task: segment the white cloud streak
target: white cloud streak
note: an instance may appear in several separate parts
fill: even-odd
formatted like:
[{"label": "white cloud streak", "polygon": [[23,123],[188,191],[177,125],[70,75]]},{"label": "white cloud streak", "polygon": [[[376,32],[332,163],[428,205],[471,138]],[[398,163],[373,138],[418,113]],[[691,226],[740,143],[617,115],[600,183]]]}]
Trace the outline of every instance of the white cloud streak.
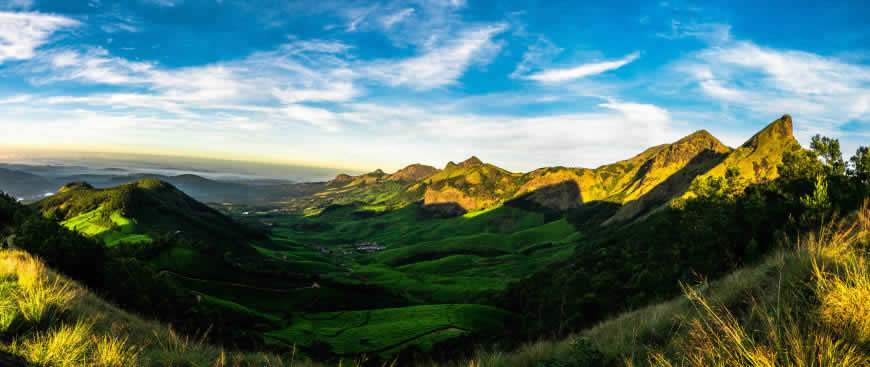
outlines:
[{"label": "white cloud streak", "polygon": [[385,16],[381,18],[381,22],[384,28],[388,30],[392,28],[395,24],[400,22],[410,16],[415,12],[415,8],[406,8],[395,13]]},{"label": "white cloud streak", "polygon": [[617,60],[583,64],[574,67],[545,70],[526,76],[527,79],[533,80],[544,83],[557,83],[575,80],[617,69],[636,60],[640,56],[639,52],[635,52]]},{"label": "white cloud streak", "polygon": [[417,90],[428,90],[454,84],[471,65],[486,65],[501,50],[502,45],[493,38],[506,30],[507,26],[503,24],[495,24],[467,30],[460,33],[458,37],[427,49],[421,55],[400,61],[378,61],[369,66],[363,68],[363,73],[369,77],[392,86],[407,86]]}]

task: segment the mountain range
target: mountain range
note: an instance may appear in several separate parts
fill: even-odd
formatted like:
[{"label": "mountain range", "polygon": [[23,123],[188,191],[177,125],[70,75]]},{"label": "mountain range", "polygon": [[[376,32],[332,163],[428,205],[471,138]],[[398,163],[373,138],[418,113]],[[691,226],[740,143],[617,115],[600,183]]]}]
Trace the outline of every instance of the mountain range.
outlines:
[{"label": "mountain range", "polygon": [[449,162],[442,170],[415,163],[390,175],[379,170],[359,176],[339,175],[326,185],[337,191],[346,193],[366,186],[381,185],[390,181],[410,183],[403,193],[394,193],[405,201],[420,202],[423,206],[442,213],[455,215],[492,208],[512,200],[525,199],[547,208],[562,210],[573,208],[592,202],[608,202],[622,206],[609,222],[631,219],[687,194],[691,184],[696,178],[710,176],[723,176],[728,168],[737,167],[742,178],[752,183],[762,182],[777,177],[777,164],[781,162],[784,152],[801,148],[793,136],[793,122],[788,114],[771,123],[737,148],[729,148],[705,130],[695,132],[673,143],[652,147],[629,159],[591,169],[559,167],[545,167],[526,173],[514,173],[472,157],[459,163]]}]

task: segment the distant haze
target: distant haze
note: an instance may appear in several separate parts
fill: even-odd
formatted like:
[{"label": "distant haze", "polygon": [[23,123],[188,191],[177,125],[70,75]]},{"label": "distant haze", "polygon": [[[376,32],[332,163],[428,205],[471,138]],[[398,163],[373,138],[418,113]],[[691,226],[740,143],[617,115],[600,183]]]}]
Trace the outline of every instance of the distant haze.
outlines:
[{"label": "distant haze", "polygon": [[225,160],[203,158],[129,154],[79,153],[41,153],[31,152],[25,153],[17,152],[15,153],[0,153],[0,163],[13,164],[64,166],[61,170],[53,169],[51,175],[104,174],[123,175],[127,174],[146,173],[171,176],[187,174],[192,174],[212,179],[229,181],[236,180],[273,179],[300,182],[316,182],[329,180],[339,173],[357,174],[362,172],[335,168]]}]

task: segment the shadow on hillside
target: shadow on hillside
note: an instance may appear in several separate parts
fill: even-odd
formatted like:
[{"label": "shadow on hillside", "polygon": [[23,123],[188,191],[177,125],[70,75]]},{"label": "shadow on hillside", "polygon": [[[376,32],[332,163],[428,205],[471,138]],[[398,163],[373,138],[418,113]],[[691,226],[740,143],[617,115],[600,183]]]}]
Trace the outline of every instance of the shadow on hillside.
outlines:
[{"label": "shadow on hillside", "polygon": [[[636,199],[628,201],[622,204],[603,200],[583,202],[582,191],[577,182],[567,179],[561,182],[543,186],[505,201],[505,206],[543,213],[547,221],[555,220],[564,216],[569,217],[569,221],[579,228],[583,227],[631,220],[647,214],[667,203],[672,199],[681,196],[688,191],[695,178],[708,172],[719,164],[727,157],[727,153],[719,153],[709,149],[698,153],[682,168]],[[469,212],[457,202],[451,202],[432,204],[425,204],[421,202],[420,207],[435,217],[452,217],[464,215]],[[648,161],[638,171],[632,180],[643,186],[643,181],[652,168],[653,161]]]},{"label": "shadow on hillside", "polygon": [[[620,210],[616,212],[612,220],[630,220],[646,214],[666,203],[672,199],[680,196],[687,192],[695,178],[708,172],[722,162],[727,157],[727,153],[719,153],[712,150],[705,150],[697,155],[682,168],[638,198],[624,203]],[[649,170],[648,166],[643,168],[639,171]]]},{"label": "shadow on hillside", "polygon": [[450,217],[465,215],[468,211],[464,208],[458,203],[454,202],[441,203],[425,204],[421,202],[421,208],[430,214],[436,217]]}]

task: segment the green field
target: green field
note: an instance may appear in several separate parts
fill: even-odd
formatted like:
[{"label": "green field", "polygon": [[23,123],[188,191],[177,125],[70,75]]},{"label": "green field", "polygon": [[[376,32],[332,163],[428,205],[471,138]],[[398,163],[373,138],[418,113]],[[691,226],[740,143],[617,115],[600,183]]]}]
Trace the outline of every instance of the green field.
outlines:
[{"label": "green field", "polygon": [[116,246],[121,243],[130,244],[147,243],[153,241],[150,236],[143,234],[137,234],[137,226],[134,220],[123,216],[120,210],[113,211],[109,214],[109,218],[105,218],[106,214],[106,210],[102,206],[94,210],[79,215],[60,223],[68,228],[79,232],[89,236],[95,236],[101,239],[110,247]]},{"label": "green field", "polygon": [[474,333],[485,335],[496,332],[505,325],[509,317],[508,313],[492,307],[476,305],[427,305],[410,307],[350,312],[341,312],[302,314],[292,320],[292,327],[267,333],[266,338],[269,343],[288,346],[310,347],[315,341],[326,343],[334,354],[343,355],[375,354],[393,351],[413,345],[427,352],[437,343],[446,339]]},{"label": "green field", "polygon": [[[194,205],[176,191],[145,182],[125,189],[140,192],[154,205],[137,206],[132,202],[115,200],[111,210],[98,199],[120,195],[114,191],[89,189],[44,202],[47,213],[66,213],[65,227],[102,240],[110,248],[153,241],[155,247],[146,249],[143,262],[158,277],[195,297],[202,308],[251,322],[248,326],[276,348],[298,346],[305,353],[328,352],[348,356],[366,353],[386,357],[410,347],[426,352],[443,342],[461,337],[478,338],[499,334],[510,316],[509,312],[482,304],[505,290],[509,284],[574,251],[574,241],[583,236],[565,218],[550,211],[503,205],[454,217],[445,217],[404,200],[408,184],[396,183],[331,188],[322,193],[328,205],[285,214],[262,208],[224,211],[243,223],[268,223],[269,235],[257,237],[234,236],[227,240],[209,235],[214,229],[200,226],[199,216],[183,208]],[[363,243],[379,246],[370,252],[356,248]],[[170,235],[169,239],[152,240],[149,234]],[[124,215],[130,207],[136,210],[137,217]],[[204,208],[195,208],[200,213],[215,214]]]}]

